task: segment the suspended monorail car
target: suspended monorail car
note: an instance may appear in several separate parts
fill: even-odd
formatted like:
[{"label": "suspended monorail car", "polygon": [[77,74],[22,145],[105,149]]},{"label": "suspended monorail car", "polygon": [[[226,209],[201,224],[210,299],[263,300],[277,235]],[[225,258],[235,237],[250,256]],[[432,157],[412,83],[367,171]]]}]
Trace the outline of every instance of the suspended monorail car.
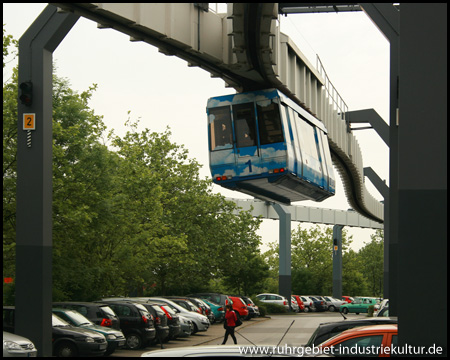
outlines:
[{"label": "suspended monorail car", "polygon": [[325,126],[321,122],[275,88],[210,98],[207,103],[210,167],[214,183],[229,189],[239,191],[261,199],[287,204],[302,200],[322,201],[335,194],[335,180]]}]

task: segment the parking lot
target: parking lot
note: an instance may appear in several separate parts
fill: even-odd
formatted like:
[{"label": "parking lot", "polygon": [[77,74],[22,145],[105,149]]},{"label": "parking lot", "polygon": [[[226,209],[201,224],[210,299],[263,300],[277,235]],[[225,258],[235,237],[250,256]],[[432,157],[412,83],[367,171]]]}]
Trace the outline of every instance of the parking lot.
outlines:
[{"label": "parking lot", "polygon": [[[301,313],[285,315],[274,315],[264,318],[255,318],[249,321],[245,321],[242,326],[236,328],[236,336],[238,344],[247,345],[277,345],[282,338],[283,339],[280,345],[300,345],[305,344],[320,323],[334,321],[339,321],[343,319],[339,313],[323,312],[319,313]],[[216,345],[222,343],[224,332],[223,324],[214,324],[205,332],[201,332],[186,338],[171,340],[163,346],[168,349],[176,347],[203,345]],[[154,346],[139,350],[117,350],[110,357],[140,357],[141,354],[148,351],[159,350],[160,346]],[[349,319],[355,319],[364,318],[367,314],[349,314],[345,316]],[[233,344],[232,338],[229,338],[227,344]]]}]

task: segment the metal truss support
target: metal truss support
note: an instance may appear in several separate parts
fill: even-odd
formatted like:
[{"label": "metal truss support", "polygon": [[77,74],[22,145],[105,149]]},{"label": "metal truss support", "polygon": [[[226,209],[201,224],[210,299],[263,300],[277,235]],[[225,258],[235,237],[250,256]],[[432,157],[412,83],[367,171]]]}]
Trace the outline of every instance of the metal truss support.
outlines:
[{"label": "metal truss support", "polygon": [[343,225],[334,225],[333,230],[333,288],[332,292],[334,298],[341,299],[342,295],[342,233]]},{"label": "metal truss support", "polygon": [[377,189],[383,197],[385,199],[389,198],[389,188],[386,184],[371,167],[365,167],[364,170],[364,175],[367,176],[372,183]]},{"label": "metal truss support", "polygon": [[[385,143],[389,148],[389,127],[386,123],[379,115],[374,109],[363,109],[365,110],[347,111],[346,114],[346,120],[350,123],[369,123],[378,134]],[[357,128],[350,130],[359,130]]]},{"label": "metal truss support", "polygon": [[[73,14],[59,14],[55,6],[49,4],[19,40],[19,84],[32,83],[31,104],[25,105],[19,101],[18,108],[17,178],[16,229],[16,283],[15,306],[15,332],[30,339],[37,346],[39,356],[52,357],[52,192],[52,53],[77,21],[79,17]],[[34,131],[25,131],[24,114],[33,115]]]},{"label": "metal truss support", "polygon": [[291,309],[291,270],[291,216],[288,207],[273,202],[273,207],[279,215],[279,221],[280,225],[279,229],[279,294],[285,297],[289,300],[289,305]]},{"label": "metal truss support", "polygon": [[385,197],[384,216],[385,225],[384,232],[384,246],[385,250],[384,259],[384,289],[383,293],[385,297],[390,299],[390,315],[397,315],[397,279],[398,235],[398,162],[397,154],[398,152],[398,125],[397,121],[398,107],[399,60],[400,12],[398,8],[391,4],[385,3],[361,3],[360,6],[390,43],[390,85],[389,138],[390,157],[389,164],[390,168],[389,191],[389,196]]}]

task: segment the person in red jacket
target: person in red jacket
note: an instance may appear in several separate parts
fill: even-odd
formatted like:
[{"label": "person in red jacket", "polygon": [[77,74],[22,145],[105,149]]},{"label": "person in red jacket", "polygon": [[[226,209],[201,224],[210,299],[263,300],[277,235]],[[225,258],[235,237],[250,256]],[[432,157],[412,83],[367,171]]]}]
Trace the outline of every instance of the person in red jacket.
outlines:
[{"label": "person in red jacket", "polygon": [[234,344],[238,344],[236,338],[234,334],[235,326],[236,326],[237,316],[235,312],[233,311],[232,306],[231,304],[227,304],[226,307],[226,311],[224,323],[224,326],[226,330],[224,338],[222,345],[226,344],[228,337],[230,334],[234,342]]}]

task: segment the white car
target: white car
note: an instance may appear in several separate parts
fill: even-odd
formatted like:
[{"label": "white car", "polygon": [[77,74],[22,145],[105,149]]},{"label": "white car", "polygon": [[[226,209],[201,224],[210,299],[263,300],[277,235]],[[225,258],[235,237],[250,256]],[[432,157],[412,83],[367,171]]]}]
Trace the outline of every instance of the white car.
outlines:
[{"label": "white car", "polygon": [[3,331],[3,357],[37,357],[37,350],[32,342],[28,339],[24,337],[18,335]]},{"label": "white car", "polygon": [[245,347],[241,345],[204,345],[200,346],[193,346],[173,348],[172,349],[156,350],[142,353],[141,357],[194,357],[265,357],[280,356],[287,357],[285,356],[293,357],[297,355],[295,354],[281,355],[276,352],[277,346],[271,345],[261,346],[261,348],[266,348],[266,352],[260,353],[256,355],[245,349]]},{"label": "white car", "polygon": [[256,295],[256,299],[257,297],[261,302],[266,303],[270,303],[279,305],[284,306],[289,310],[289,304],[287,299],[283,296],[278,294],[265,293]]},{"label": "white car", "polygon": [[317,311],[316,310],[313,300],[307,296],[302,295],[300,297],[302,300],[304,304],[304,310],[305,314],[307,312]]},{"label": "white car", "polygon": [[296,299],[292,296],[291,297],[291,306],[293,311],[298,313],[299,311],[300,313],[300,309]]}]

